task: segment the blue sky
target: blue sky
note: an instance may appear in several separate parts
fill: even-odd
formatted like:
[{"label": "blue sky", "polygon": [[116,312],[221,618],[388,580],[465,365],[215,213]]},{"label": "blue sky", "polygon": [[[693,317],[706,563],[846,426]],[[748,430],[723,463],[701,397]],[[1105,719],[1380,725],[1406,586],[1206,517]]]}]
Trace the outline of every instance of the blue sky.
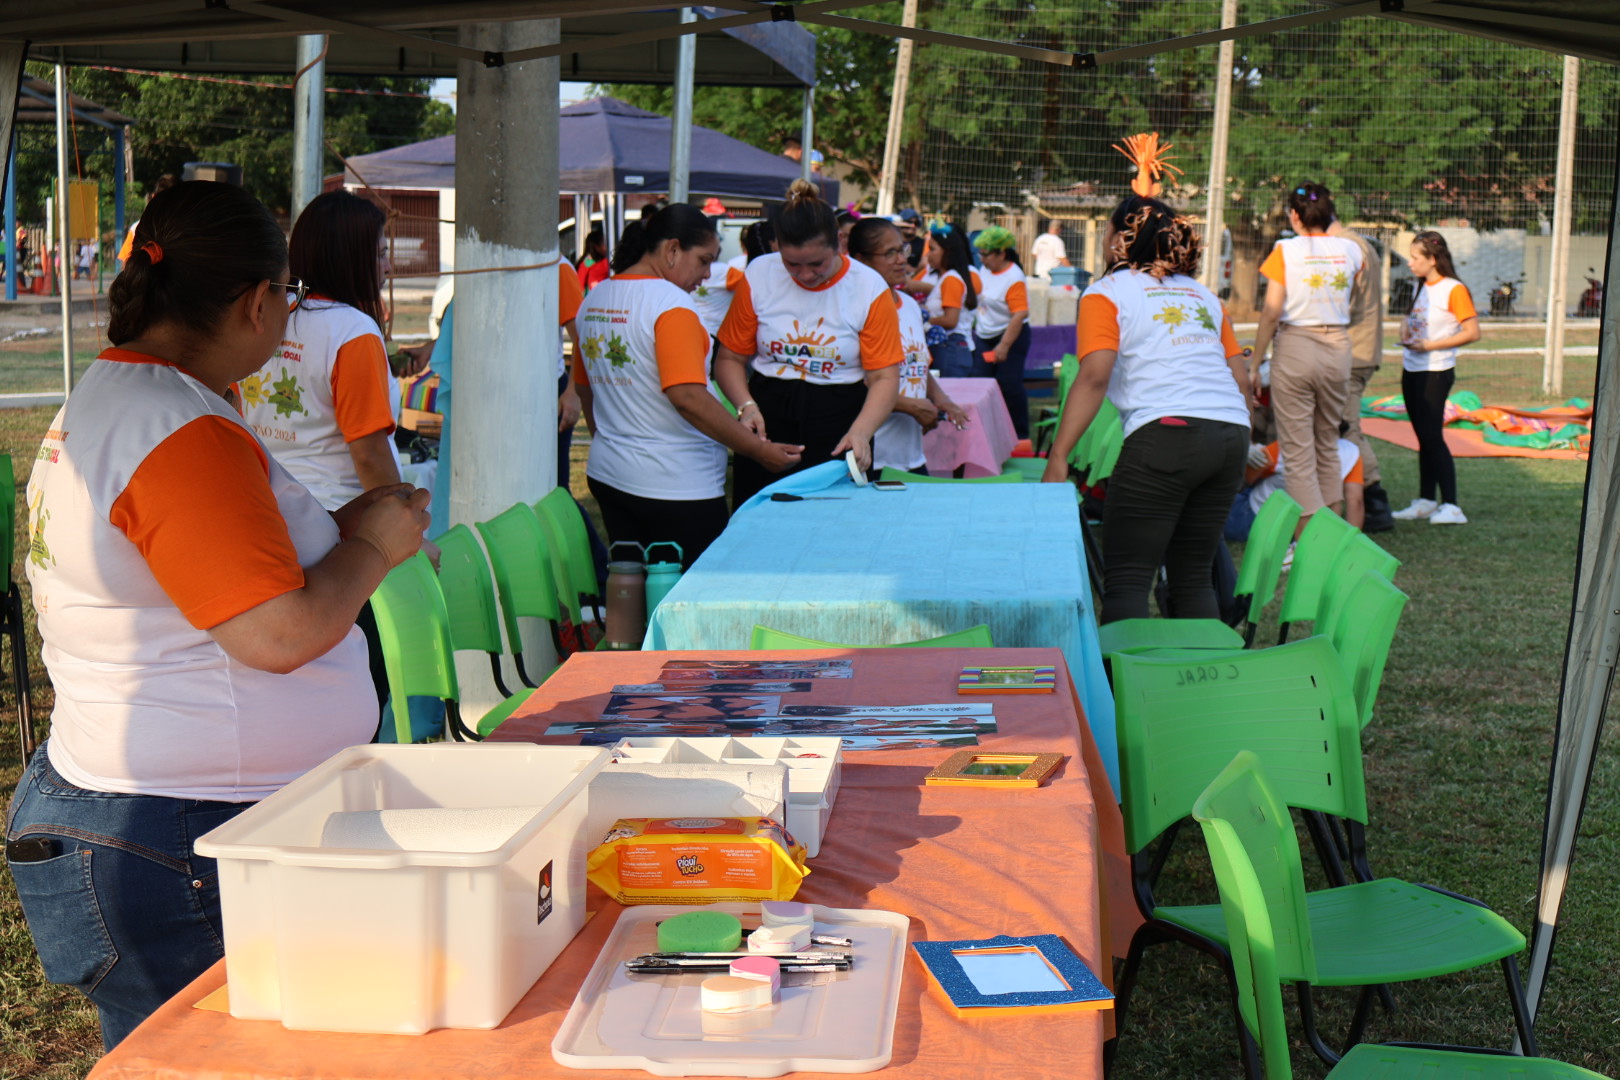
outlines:
[{"label": "blue sky", "polygon": [[[581,82],[565,82],[560,83],[559,97],[562,104],[567,104],[583,100],[588,90],[589,84]],[[441,100],[454,109],[454,95],[456,84],[455,79],[440,79],[433,82],[430,92],[434,98]]]}]

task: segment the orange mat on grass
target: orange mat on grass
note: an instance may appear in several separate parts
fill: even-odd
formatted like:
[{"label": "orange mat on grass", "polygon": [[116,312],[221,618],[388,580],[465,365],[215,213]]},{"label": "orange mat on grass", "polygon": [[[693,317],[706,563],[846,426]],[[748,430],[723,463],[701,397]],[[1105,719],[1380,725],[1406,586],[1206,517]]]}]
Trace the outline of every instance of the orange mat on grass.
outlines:
[{"label": "orange mat on grass", "polygon": [[[1514,457],[1550,459],[1585,460],[1588,455],[1581,451],[1562,449],[1544,450],[1487,443],[1481,431],[1447,428],[1443,431],[1447,444],[1455,457]],[[1381,418],[1363,417],[1360,421],[1363,433],[1414,451],[1418,449],[1417,439],[1410,422]]]}]

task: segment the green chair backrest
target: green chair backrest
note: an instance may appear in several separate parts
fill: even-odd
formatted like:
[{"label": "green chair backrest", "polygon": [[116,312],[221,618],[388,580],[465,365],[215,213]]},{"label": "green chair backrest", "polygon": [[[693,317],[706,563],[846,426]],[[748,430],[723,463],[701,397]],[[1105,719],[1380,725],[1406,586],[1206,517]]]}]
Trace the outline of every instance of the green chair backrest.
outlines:
[{"label": "green chair backrest", "polygon": [[1262,755],[1288,805],[1365,822],[1367,813],[1358,716],[1342,664],[1328,639],[1319,636],[1268,649],[1221,653],[1195,659],[1165,659],[1115,653],[1112,662],[1126,850],[1134,855],[1190,812],[1194,800],[1239,749],[1253,749]]},{"label": "green chair backrest", "polygon": [[553,517],[541,511],[537,504],[528,508],[539,526],[544,539],[548,558],[559,604],[559,613],[564,621],[575,625],[581,621],[582,590],[576,583],[567,553],[567,544],[563,529]]},{"label": "green chair backrest", "polygon": [[1334,561],[1342,548],[1358,531],[1341,517],[1324,507],[1311,516],[1297,543],[1278,619],[1283,623],[1316,618],[1323,591]]},{"label": "green chair backrest", "polygon": [[556,523],[565,544],[572,580],[576,588],[583,589],[585,597],[594,598],[600,596],[600,587],[596,574],[596,566],[592,556],[588,530],[582,510],[565,488],[554,488],[535,504],[536,513]]},{"label": "green chair backrest", "polygon": [[444,597],[452,649],[499,654],[502,650],[500,615],[492,575],[482,548],[472,530],[463,524],[457,524],[434,540],[440,549],[439,583]]},{"label": "green chair backrest", "polygon": [[1300,505],[1283,490],[1276,490],[1267,498],[1253,521],[1234,589],[1235,596],[1250,596],[1248,622],[1257,624],[1264,609],[1272,601],[1281,576],[1283,560],[1302,512]]},{"label": "green chair backrest", "polygon": [[1401,562],[1371,539],[1357,531],[1341,548],[1332,565],[1315,616],[1317,633],[1325,633],[1327,627],[1334,622],[1347,594],[1359,581],[1363,573],[1372,572],[1392,581]]},{"label": "green chair backrest", "polygon": [[802,637],[756,624],[751,633],[750,649],[867,648],[943,648],[995,647],[988,624],[981,624],[959,631],[924,640],[879,646],[847,645]]},{"label": "green chair backrest", "polygon": [[476,522],[476,529],[483,539],[493,570],[509,647],[516,654],[522,650],[518,619],[523,616],[545,618],[555,623],[559,621],[557,594],[544,535],[532,509],[520,502],[486,522]]},{"label": "green chair backrest", "polygon": [[1066,353],[1062,357],[1056,373],[1056,387],[1059,409],[1065,401],[1078,375],[1079,365],[1079,359],[1072,353]]},{"label": "green chair backrest", "polygon": [[881,470],[879,479],[883,481],[900,481],[909,484],[940,483],[1023,483],[1023,477],[1019,474],[1001,474],[984,477],[962,478],[947,476],[920,475],[903,470],[886,467]]},{"label": "green chair backrest", "polygon": [[1116,408],[1110,403],[1106,403],[1107,417],[1100,410],[1098,419],[1105,421],[1095,444],[1093,462],[1087,479],[1092,486],[1110,478],[1122,449],[1124,436],[1122,419]]},{"label": "green chair backrest", "polygon": [[16,484],[11,454],[0,454],[0,496],[5,502],[5,508],[0,527],[4,535],[0,539],[0,555],[3,559],[7,574],[7,587],[15,577],[13,566],[16,538],[16,507],[17,497]]},{"label": "green chair backrest", "polygon": [[1240,1013],[1260,1048],[1266,1080],[1291,1080],[1291,1065],[1281,985],[1284,978],[1301,971],[1314,979],[1314,953],[1306,907],[1300,855],[1291,816],[1267,783],[1257,754],[1241,751],[1196,800],[1193,813],[1202,828],[1213,867],[1227,929]]},{"label": "green chair backrest", "polygon": [[1378,572],[1364,571],[1346,593],[1332,622],[1321,627],[1333,645],[1350,678],[1360,724],[1363,728],[1369,723],[1397,626],[1408,597]]},{"label": "green chair backrest", "polygon": [[398,742],[409,743],[412,738],[409,709],[404,705],[412,695],[453,701],[460,698],[445,602],[438,579],[426,555],[419,552],[391,571],[373,594],[371,602],[377,625],[394,712]]}]

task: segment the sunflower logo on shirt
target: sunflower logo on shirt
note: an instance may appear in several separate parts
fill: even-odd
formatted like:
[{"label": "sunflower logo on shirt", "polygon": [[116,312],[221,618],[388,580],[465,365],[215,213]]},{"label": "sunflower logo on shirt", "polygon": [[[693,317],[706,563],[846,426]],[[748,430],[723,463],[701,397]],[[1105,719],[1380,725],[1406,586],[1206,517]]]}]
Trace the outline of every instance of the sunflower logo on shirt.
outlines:
[{"label": "sunflower logo on shirt", "polygon": [[1188,314],[1185,308],[1180,304],[1168,304],[1152,317],[1154,321],[1160,321],[1172,329],[1178,329],[1188,320]]},{"label": "sunflower logo on shirt", "polygon": [[[303,405],[301,391],[296,377],[283,368],[281,372],[281,378],[271,383],[271,393],[263,394],[263,377],[256,390],[263,395],[263,400],[274,406],[277,416],[282,417],[291,417],[295,415],[307,415],[308,411]],[[246,392],[244,387],[244,400],[246,400]]]},{"label": "sunflower logo on shirt", "polygon": [[49,510],[41,506],[43,495],[43,490],[37,492],[29,508],[30,522],[28,560],[41,569],[48,569],[54,560],[44,536],[44,529],[51,515]]}]

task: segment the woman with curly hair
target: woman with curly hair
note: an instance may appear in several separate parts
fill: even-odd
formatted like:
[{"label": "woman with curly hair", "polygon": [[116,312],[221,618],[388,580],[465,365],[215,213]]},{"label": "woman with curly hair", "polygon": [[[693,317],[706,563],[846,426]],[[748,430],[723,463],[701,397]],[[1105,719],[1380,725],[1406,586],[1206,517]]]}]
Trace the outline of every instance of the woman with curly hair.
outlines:
[{"label": "woman with curly hair", "polygon": [[1104,240],[1109,269],[1081,298],[1078,332],[1079,370],[1064,407],[1042,481],[1067,482],[1067,457],[1096,415],[1105,395],[1120,411],[1126,437],[1105,500],[1102,623],[1148,616],[1148,598],[1159,566],[1166,567],[1174,614],[1184,618],[1216,618],[1219,612],[1210,570],[1226,516],[1242,481],[1249,440],[1248,381],[1239,344],[1217,298],[1196,279],[1201,244],[1191,224],[1158,199],[1156,177],[1163,164],[1156,142],[1129,141],[1142,174],[1110,218]]}]

